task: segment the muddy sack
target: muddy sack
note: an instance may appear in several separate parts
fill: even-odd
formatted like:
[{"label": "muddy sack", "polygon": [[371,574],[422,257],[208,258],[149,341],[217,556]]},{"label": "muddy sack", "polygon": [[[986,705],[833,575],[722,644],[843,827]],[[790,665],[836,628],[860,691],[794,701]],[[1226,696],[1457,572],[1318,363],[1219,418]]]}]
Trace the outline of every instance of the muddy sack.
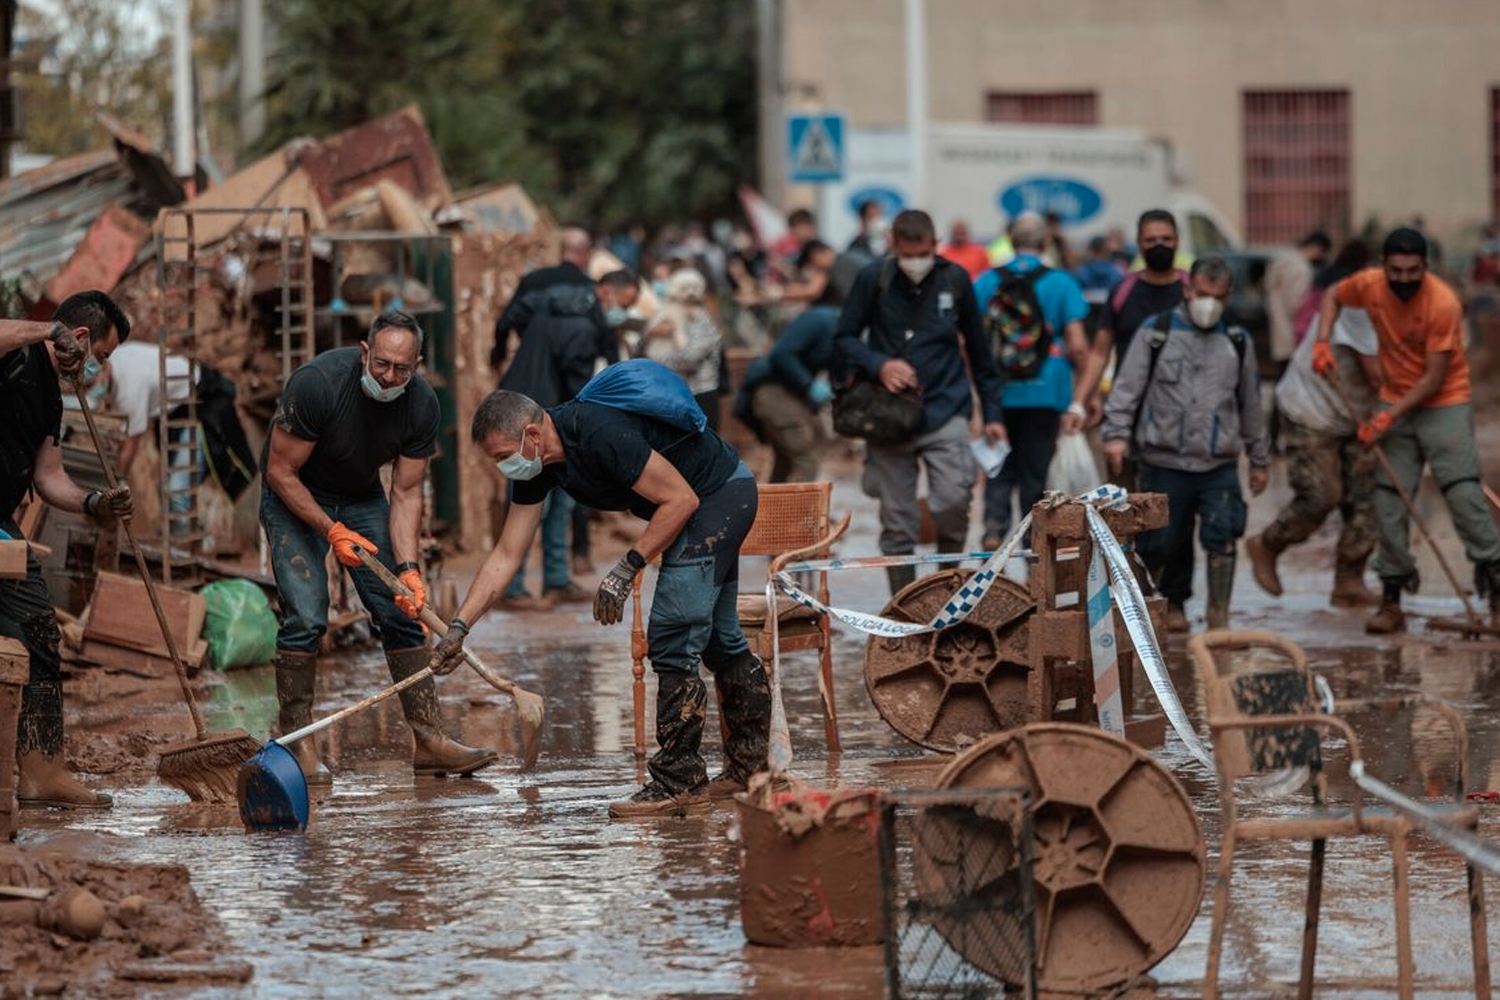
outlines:
[{"label": "muddy sack", "polygon": [[244,579],[225,579],[207,585],[200,592],[207,605],[203,636],[208,646],[210,661],[216,670],[223,670],[260,665],[274,660],[278,623],[265,595],[258,585]]}]

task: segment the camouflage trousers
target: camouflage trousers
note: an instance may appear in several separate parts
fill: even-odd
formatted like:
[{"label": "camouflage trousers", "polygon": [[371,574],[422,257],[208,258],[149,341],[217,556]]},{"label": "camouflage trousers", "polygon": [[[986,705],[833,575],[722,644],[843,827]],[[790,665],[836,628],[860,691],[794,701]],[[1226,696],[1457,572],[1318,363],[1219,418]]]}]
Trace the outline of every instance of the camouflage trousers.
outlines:
[{"label": "camouflage trousers", "polygon": [[1375,547],[1378,535],[1375,507],[1375,465],[1373,455],[1364,449],[1354,435],[1343,437],[1315,431],[1290,420],[1282,421],[1282,441],[1288,478],[1294,495],[1263,533],[1262,542],[1275,553],[1309,538],[1335,509],[1339,511],[1342,523],[1336,550],[1337,565],[1362,569]]}]

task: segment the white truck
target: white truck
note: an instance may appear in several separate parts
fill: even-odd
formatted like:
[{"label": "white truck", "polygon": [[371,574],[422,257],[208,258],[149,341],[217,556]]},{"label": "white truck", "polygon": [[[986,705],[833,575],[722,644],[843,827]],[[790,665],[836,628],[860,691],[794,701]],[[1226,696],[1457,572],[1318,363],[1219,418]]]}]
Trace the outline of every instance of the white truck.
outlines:
[{"label": "white truck", "polygon": [[[1075,245],[1118,225],[1133,242],[1136,217],[1147,208],[1165,207],[1177,217],[1183,249],[1194,255],[1236,249],[1243,245],[1237,230],[1205,199],[1184,186],[1171,147],[1138,131],[1089,127],[934,123],[928,131],[927,205],[943,238],[955,218],[968,221],[973,238],[987,243],[1020,211],[1057,212]],[[820,227],[825,239],[840,249],[857,233],[859,203],[872,198],[884,204],[888,218],[910,204],[912,181],[911,146],[905,129],[852,128],[846,132],[845,181],[821,186],[818,198]]]}]

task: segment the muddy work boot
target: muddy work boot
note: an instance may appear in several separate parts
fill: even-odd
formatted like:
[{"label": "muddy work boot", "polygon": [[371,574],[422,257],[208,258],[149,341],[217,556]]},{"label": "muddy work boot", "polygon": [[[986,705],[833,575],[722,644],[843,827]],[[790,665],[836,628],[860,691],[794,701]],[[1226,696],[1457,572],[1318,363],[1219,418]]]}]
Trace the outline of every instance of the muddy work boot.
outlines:
[{"label": "muddy work boot", "polygon": [[1490,622],[1492,626],[1500,627],[1500,561],[1475,566],[1474,573],[1476,592],[1481,599],[1487,599],[1490,613]]},{"label": "muddy work boot", "polygon": [[1223,629],[1229,626],[1229,608],[1232,595],[1236,558],[1234,554],[1209,552],[1206,561],[1206,575],[1208,592],[1206,617],[1208,629]]},{"label": "muddy work boot", "polygon": [[1164,624],[1167,632],[1173,634],[1184,634],[1191,631],[1191,625],[1183,604],[1173,602],[1169,602]]},{"label": "muddy work boot", "polygon": [[658,673],[656,714],[658,750],[647,764],[651,778],[645,786],[628,799],[610,804],[608,812],[611,819],[655,819],[705,811],[709,808],[706,769],[700,750],[706,709],[707,687],[700,678],[693,674]]},{"label": "muddy work boot", "polygon": [[30,751],[17,756],[18,771],[17,800],[22,807],[32,807],[106,809],[112,807],[112,798],[106,794],[94,792],[83,785],[70,773],[62,756],[48,757],[37,751]]},{"label": "muddy work boot", "polygon": [[1268,542],[1263,534],[1246,538],[1245,549],[1250,562],[1253,576],[1256,582],[1264,591],[1273,596],[1283,596],[1283,587],[1277,571],[1277,560],[1283,549]]},{"label": "muddy work boot", "polygon": [[1402,633],[1406,628],[1406,618],[1400,606],[1402,587],[1386,582],[1383,588],[1383,597],[1376,613],[1364,623],[1366,633],[1380,635]]},{"label": "muddy work boot", "polygon": [[1381,596],[1365,584],[1364,579],[1365,560],[1354,562],[1341,560],[1336,563],[1333,587],[1330,596],[1330,602],[1333,607],[1347,608],[1379,605]]},{"label": "muddy work boot", "polygon": [[725,799],[745,790],[752,775],[766,769],[771,707],[769,681],[762,662],[752,651],[746,650],[719,663],[705,657],[705,663],[713,672],[727,733],[724,743],[725,768],[709,782],[708,795],[711,800]]},{"label": "muddy work boot", "polygon": [[[279,709],[278,720],[278,733],[283,735],[299,729],[312,722],[316,672],[316,656],[296,655],[278,651],[275,667],[277,697]],[[317,746],[317,735],[298,740],[287,748],[295,755],[308,786],[329,786],[332,782],[332,774],[322,761]]]},{"label": "muddy work boot", "polygon": [[[466,746],[447,737],[442,729],[441,711],[434,680],[429,678],[399,693],[406,719],[414,734],[413,771],[419,775],[453,775],[466,776],[496,761],[498,756],[494,750]],[[386,653],[390,676],[394,682],[398,682],[422,670],[427,664],[430,653],[424,648]]]}]

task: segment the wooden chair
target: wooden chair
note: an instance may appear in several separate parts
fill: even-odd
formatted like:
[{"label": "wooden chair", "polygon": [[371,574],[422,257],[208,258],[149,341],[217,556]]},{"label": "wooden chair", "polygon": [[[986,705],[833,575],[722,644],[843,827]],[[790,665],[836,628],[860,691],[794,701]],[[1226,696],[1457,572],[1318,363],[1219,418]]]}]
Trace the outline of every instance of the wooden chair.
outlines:
[{"label": "wooden chair", "polygon": [[[1205,998],[1215,998],[1235,853],[1239,840],[1310,840],[1311,850],[1298,997],[1304,1000],[1312,996],[1326,840],[1336,836],[1378,836],[1388,840],[1394,868],[1394,895],[1399,997],[1413,996],[1413,967],[1410,932],[1407,838],[1417,825],[1404,814],[1387,808],[1363,806],[1357,785],[1349,807],[1328,805],[1320,734],[1329,730],[1346,740],[1351,763],[1361,760],[1359,740],[1345,720],[1321,711],[1304,651],[1289,639],[1267,631],[1218,630],[1196,635],[1187,644],[1207,694],[1209,727],[1213,738],[1223,831],[1203,992]],[[1311,773],[1312,808],[1299,813],[1278,812],[1275,817],[1242,817],[1234,792],[1234,781],[1243,776],[1301,766]],[[1467,773],[1467,732],[1460,716],[1447,705],[1418,695],[1387,699],[1340,702],[1339,708],[1358,710],[1430,704],[1448,722],[1457,741],[1455,802],[1425,804],[1453,828],[1477,830],[1478,809],[1464,801]],[[1468,891],[1476,998],[1491,997],[1482,877],[1473,864],[1468,866]],[[1269,650],[1273,663],[1250,663],[1237,670],[1218,663],[1216,651]]]},{"label": "wooden chair", "polygon": [[[768,572],[772,575],[794,562],[827,557],[834,542],[846,532],[851,518],[847,512],[837,526],[830,529],[831,482],[758,485],[758,512],[739,553],[743,556],[772,556]],[[779,651],[818,650],[821,657],[819,685],[824,711],[825,739],[830,752],[840,752],[833,686],[830,619],[785,597],[777,597],[777,619],[774,623],[767,611],[764,588],[747,589],[742,578],[737,610],[740,622],[755,653],[773,670]],[[633,663],[634,746],[637,758],[645,755],[645,660],[648,652],[642,610],[639,576],[633,594],[631,651]],[[819,572],[817,598],[826,605],[830,600],[827,571]],[[779,638],[779,648],[772,645],[773,627]]]}]

